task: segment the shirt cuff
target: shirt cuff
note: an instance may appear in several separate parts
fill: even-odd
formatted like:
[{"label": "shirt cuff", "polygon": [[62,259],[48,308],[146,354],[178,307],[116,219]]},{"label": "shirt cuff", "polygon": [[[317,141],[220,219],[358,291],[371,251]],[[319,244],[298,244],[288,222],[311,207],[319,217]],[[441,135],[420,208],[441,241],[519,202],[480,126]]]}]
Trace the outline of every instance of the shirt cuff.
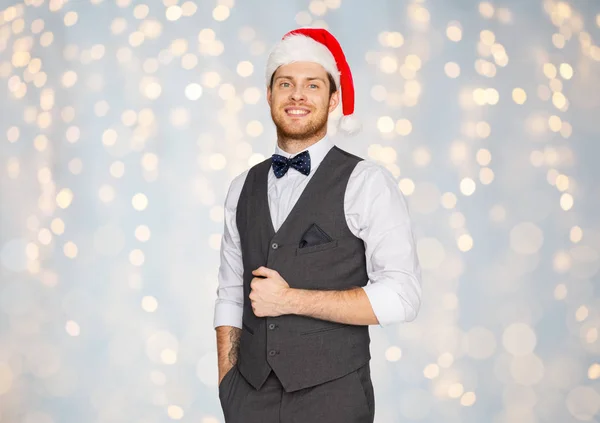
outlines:
[{"label": "shirt cuff", "polygon": [[237,304],[229,302],[217,302],[215,306],[214,318],[213,325],[215,329],[219,326],[231,326],[236,327],[242,329],[243,311],[243,306]]},{"label": "shirt cuff", "polygon": [[363,287],[362,287],[368,297],[375,315],[379,322],[380,327],[403,321],[405,319],[406,315],[403,305],[398,293],[380,281],[374,283],[370,283]]}]

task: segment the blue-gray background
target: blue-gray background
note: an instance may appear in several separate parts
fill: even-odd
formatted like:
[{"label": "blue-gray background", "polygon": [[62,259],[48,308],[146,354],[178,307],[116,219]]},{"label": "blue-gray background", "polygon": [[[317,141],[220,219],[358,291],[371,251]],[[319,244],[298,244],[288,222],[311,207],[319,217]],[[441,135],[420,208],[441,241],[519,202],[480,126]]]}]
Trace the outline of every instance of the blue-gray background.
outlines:
[{"label": "blue-gray background", "polygon": [[218,399],[215,335],[212,325],[225,194],[232,178],[274,152],[275,134],[264,95],[264,66],[269,49],[285,32],[299,26],[327,27],[341,40],[355,77],[357,114],[365,128],[360,136],[347,139],[334,132],[340,109],[333,114],[331,133],[339,147],[389,167],[409,202],[423,270],[423,306],[416,322],[384,328],[371,327],[377,422],[516,423],[600,421],[600,303],[598,295],[600,248],[598,147],[600,107],[600,1],[511,0],[487,2],[464,0],[323,1],[79,0],[0,1],[0,422],[47,423],[153,423],[175,421],[210,423],[223,421]]}]

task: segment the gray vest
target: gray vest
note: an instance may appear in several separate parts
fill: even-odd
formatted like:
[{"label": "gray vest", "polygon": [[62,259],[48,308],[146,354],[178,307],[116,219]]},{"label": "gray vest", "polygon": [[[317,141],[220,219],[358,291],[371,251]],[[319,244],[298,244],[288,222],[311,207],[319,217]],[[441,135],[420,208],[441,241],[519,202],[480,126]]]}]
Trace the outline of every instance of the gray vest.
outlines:
[{"label": "gray vest", "polygon": [[[363,240],[354,236],[347,225],[344,209],[344,196],[349,178],[357,163],[362,159],[334,146],[324,158],[279,230],[275,232],[270,215],[267,190],[268,174],[271,170],[271,157],[249,169],[237,206],[236,221],[240,236],[244,271],[243,279],[244,291],[243,323],[238,364],[239,371],[255,389],[259,389],[273,370],[286,391],[290,392],[320,384],[352,372],[370,360],[370,340],[368,326],[348,325],[297,315],[287,315],[275,317],[255,317],[248,296],[253,270],[263,265],[279,272],[292,288],[326,290],[339,290],[365,286],[368,280]],[[314,222],[334,240],[326,243],[299,248],[299,243],[304,233]]]}]

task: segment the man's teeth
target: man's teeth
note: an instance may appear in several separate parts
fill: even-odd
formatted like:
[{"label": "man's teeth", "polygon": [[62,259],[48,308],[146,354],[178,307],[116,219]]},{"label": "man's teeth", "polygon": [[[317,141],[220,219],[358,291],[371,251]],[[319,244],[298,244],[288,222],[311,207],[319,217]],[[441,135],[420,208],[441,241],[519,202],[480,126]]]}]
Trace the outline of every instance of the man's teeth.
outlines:
[{"label": "man's teeth", "polygon": [[308,111],[300,110],[288,110],[289,115],[290,114],[299,115],[303,115],[308,114]]}]

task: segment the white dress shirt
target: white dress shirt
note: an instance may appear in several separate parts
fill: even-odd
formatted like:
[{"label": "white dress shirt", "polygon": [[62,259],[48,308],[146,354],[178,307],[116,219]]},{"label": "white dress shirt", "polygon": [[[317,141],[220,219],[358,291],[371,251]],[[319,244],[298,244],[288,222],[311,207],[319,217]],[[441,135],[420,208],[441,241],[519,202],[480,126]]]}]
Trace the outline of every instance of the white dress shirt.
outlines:
[{"label": "white dress shirt", "polygon": [[[374,162],[362,160],[355,167],[348,181],[344,201],[344,208],[347,224],[352,233],[364,241],[367,271],[369,280],[364,289],[381,327],[393,323],[414,320],[420,307],[422,291],[421,286],[421,271],[417,255],[406,201],[393,176],[386,168]],[[231,182],[225,201],[224,214],[224,231],[220,251],[220,264],[218,278],[217,299],[215,303],[214,326],[231,326],[242,328],[243,292],[243,266],[240,239],[236,222],[236,208],[248,171],[246,170]],[[276,232],[284,221],[325,156],[334,145],[327,136],[308,148],[311,159],[311,171],[307,177],[291,167],[283,177],[277,179],[271,167],[268,176],[268,198],[272,221]],[[277,144],[275,153],[289,158],[297,155],[284,152]]]}]

